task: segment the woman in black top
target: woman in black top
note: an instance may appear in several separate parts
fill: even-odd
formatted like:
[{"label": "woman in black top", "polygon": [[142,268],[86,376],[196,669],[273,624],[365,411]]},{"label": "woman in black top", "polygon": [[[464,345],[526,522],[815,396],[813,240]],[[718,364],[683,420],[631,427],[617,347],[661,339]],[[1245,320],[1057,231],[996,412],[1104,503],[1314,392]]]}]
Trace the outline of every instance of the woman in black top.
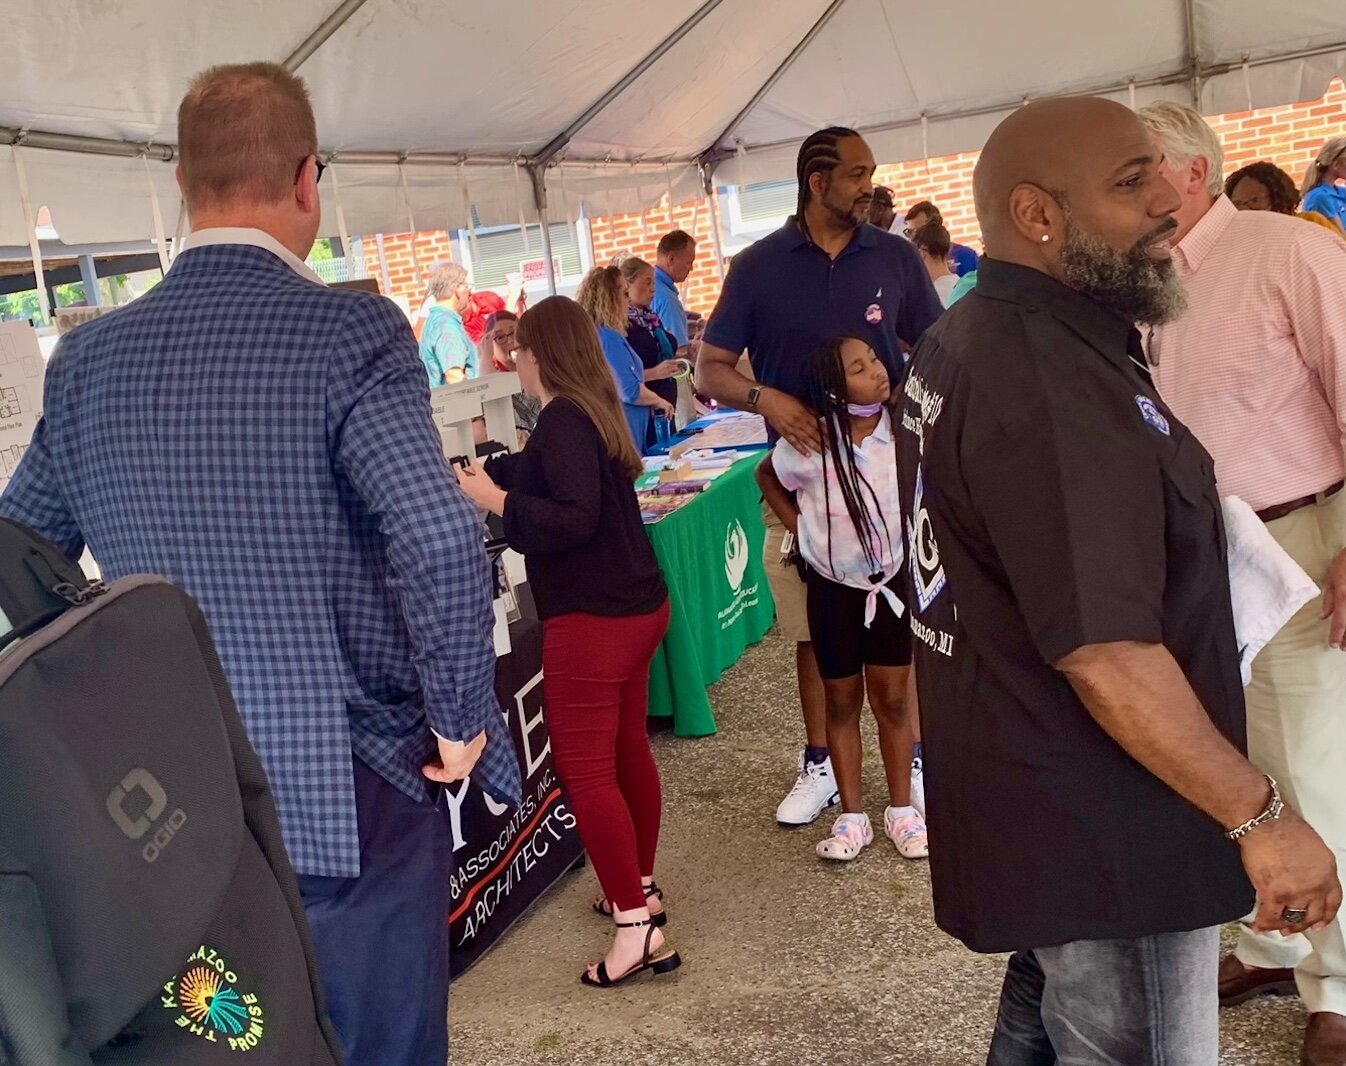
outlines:
[{"label": "woman in black top", "polygon": [[[645,371],[644,380],[652,392],[676,407],[678,399],[677,376],[685,367],[676,357],[677,342],[651,307],[655,292],[655,276],[653,266],[638,257],[630,256],[621,261],[620,269],[629,287],[630,303],[628,318],[627,340],[640,358]],[[654,423],[651,419],[647,440],[642,445],[642,451],[647,451],[655,442]]]},{"label": "woman in black top", "polygon": [[640,517],[632,481],[643,469],[592,319],[577,303],[553,296],[527,312],[519,322],[516,340],[518,370],[524,389],[543,403],[537,425],[523,451],[459,472],[460,483],[477,505],[503,517],[508,544],[525,555],[529,582],[544,626],[543,669],[546,712],[557,771],[568,792],[583,842],[605,893],[593,907],[616,921],[616,938],[605,959],[581,975],[584,983],[607,986],[644,971],[671,973],[681,962],[660,931],[667,919],[653,874],[661,816],[661,785],[646,733],[648,669],[669,624],[668,592]]}]

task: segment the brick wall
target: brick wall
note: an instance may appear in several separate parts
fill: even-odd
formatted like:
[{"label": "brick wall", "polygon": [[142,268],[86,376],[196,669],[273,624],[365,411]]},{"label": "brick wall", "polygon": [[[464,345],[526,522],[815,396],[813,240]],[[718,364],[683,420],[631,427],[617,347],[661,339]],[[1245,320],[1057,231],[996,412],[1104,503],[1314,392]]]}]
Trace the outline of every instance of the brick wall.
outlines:
[{"label": "brick wall", "polygon": [[608,264],[614,257],[634,254],[653,264],[658,240],[673,229],[682,229],[698,240],[698,254],[695,266],[684,287],[684,302],[689,309],[708,313],[713,306],[719,292],[719,278],[714,263],[714,243],[711,233],[711,215],[704,201],[695,201],[678,205],[669,213],[666,196],[663,203],[642,215],[614,216],[594,219],[591,223],[595,265]]},{"label": "brick wall", "polygon": [[[1337,80],[1321,100],[1219,116],[1210,120],[1226,146],[1226,174],[1257,160],[1270,160],[1286,170],[1297,183],[1325,140],[1346,131],[1346,86]],[[677,205],[670,214],[666,202],[642,215],[611,216],[591,221],[595,262],[603,265],[619,254],[635,254],[652,261],[658,237],[674,227],[693,233],[700,245],[697,266],[687,283],[687,307],[708,314],[718,293],[718,278],[714,267],[709,212],[696,202]],[[938,205],[954,240],[981,249],[972,196],[972,173],[978,153],[970,152],[935,159],[880,166],[875,181],[893,189],[900,214],[917,201],[929,199]],[[407,295],[414,305],[424,293],[424,284],[415,279],[409,235],[390,235],[384,237],[395,294]],[[448,236],[444,231],[416,234],[416,247],[423,271],[436,260],[450,257]],[[371,238],[364,243],[370,277],[379,277],[376,243]]]},{"label": "brick wall", "polygon": [[[1209,120],[1225,145],[1227,174],[1258,160],[1268,160],[1285,169],[1297,184],[1325,141],[1346,131],[1346,86],[1337,80],[1321,100],[1220,116]],[[972,171],[979,153],[971,152],[935,159],[880,167],[875,181],[893,189],[900,214],[919,200],[929,199],[938,205],[954,240],[981,249],[972,196]]]},{"label": "brick wall", "polygon": [[[406,297],[414,310],[424,297],[429,271],[435,263],[453,258],[450,234],[445,229],[407,234],[384,235],[384,247],[391,289],[386,295]],[[377,239],[369,235],[363,242],[366,274],[383,285]]]}]

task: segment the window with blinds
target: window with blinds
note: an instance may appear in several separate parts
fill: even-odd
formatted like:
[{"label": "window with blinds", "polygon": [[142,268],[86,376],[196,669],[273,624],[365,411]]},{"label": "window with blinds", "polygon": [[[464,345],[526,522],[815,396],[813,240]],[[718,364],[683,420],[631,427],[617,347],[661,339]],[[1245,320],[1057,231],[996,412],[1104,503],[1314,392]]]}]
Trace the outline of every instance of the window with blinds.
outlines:
[{"label": "window with blinds", "polygon": [[[529,224],[528,229],[528,242],[526,247],[522,230],[516,226],[477,231],[477,256],[473,263],[473,286],[478,289],[506,289],[508,273],[519,272],[524,262],[544,260],[541,228],[539,224]],[[550,224],[553,257],[560,261],[561,277],[579,276],[583,271],[575,227],[563,221]],[[470,238],[465,230],[459,233],[462,248],[470,247]]]},{"label": "window with blinds", "polygon": [[796,207],[798,185],[793,179],[755,184],[741,187],[737,189],[738,219],[745,229],[775,228],[783,223],[784,218],[792,214]]}]

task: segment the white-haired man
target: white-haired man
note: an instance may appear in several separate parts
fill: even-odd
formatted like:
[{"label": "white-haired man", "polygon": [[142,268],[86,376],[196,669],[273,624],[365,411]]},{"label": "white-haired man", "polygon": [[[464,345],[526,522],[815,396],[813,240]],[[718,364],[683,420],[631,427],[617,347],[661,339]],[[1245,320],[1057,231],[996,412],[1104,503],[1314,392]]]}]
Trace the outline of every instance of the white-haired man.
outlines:
[{"label": "white-haired man", "polygon": [[426,367],[431,387],[459,383],[478,374],[478,350],[465,325],[464,314],[472,298],[466,269],[455,262],[443,262],[434,269],[428,285],[430,304],[419,341],[421,358]]},{"label": "white-haired man", "polygon": [[[1222,193],[1222,151],[1217,135],[1195,110],[1163,102],[1139,113],[1166,156],[1165,175],[1183,198],[1173,258],[1190,296],[1186,315],[1151,332],[1147,350],[1157,387],[1170,407],[1199,437],[1213,457],[1221,494],[1241,497],[1255,509],[1275,538],[1323,588],[1323,598],[1302,610],[1256,659],[1247,696],[1249,758],[1279,782],[1283,794],[1334,850],[1340,864],[1346,856],[1346,636],[1346,455],[1346,244],[1323,228],[1271,212],[1239,212]],[[1311,1014],[1301,1061],[1309,1066],[1346,1066],[1346,940],[1340,918],[1324,928],[1287,938],[1244,930],[1236,951],[1220,965],[1220,999],[1226,1005],[1269,992],[1299,991]]]}]

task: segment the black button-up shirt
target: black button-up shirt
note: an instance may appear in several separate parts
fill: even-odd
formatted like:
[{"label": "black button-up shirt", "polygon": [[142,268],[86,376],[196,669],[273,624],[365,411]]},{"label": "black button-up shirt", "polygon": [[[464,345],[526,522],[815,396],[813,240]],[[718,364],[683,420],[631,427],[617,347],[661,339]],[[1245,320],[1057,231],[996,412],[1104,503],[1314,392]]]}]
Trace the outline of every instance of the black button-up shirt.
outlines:
[{"label": "black button-up shirt", "polygon": [[977,288],[934,327],[916,349],[903,399],[901,449],[903,512],[910,542],[909,595],[926,751],[935,907],[938,925],[978,951],[1042,947],[1080,939],[1128,938],[1211,926],[1246,914],[1254,899],[1237,851],[1215,823],[1136,762],[1097,724],[1053,663],[1083,646],[1119,640],[1165,644],[1219,730],[1242,751],[1245,747],[1244,709],[1220,508],[1209,455],[1157,396],[1145,372],[1135,329],[1097,304],[1036,270],[984,259]]}]

